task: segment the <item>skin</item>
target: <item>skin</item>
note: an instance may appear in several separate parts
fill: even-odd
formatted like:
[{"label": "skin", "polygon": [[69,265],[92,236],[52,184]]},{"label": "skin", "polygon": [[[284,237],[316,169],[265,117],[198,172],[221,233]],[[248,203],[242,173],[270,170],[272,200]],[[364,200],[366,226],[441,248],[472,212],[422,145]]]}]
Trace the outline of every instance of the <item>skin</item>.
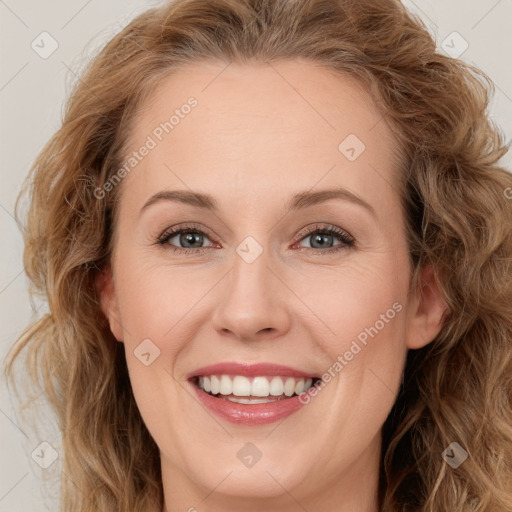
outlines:
[{"label": "skin", "polygon": [[[430,343],[440,330],[446,305],[428,267],[423,270],[421,288],[409,294],[410,267],[394,156],[398,146],[371,98],[357,81],[305,61],[295,60],[272,64],[228,65],[213,62],[190,65],[166,77],[140,110],[132,126],[125,156],[138,149],[158,125],[194,95],[199,104],[123,179],[111,268],[98,282],[102,306],[117,341],[124,343],[132,388],[143,419],[160,449],[166,511],[297,511],[302,510],[377,511],[377,483],[381,443],[381,429],[399,391],[407,351]],[[403,307],[306,406],[280,422],[262,426],[238,426],[211,415],[197,400],[185,375],[202,366],[224,361],[274,362],[322,375],[366,328],[374,325],[396,302]],[[335,199],[287,214],[285,204],[294,193],[342,186],[372,206],[376,216],[352,201]],[[213,195],[220,207],[217,213],[164,199],[139,212],[151,195],[166,189],[193,190]],[[301,235],[303,228],[317,224],[342,228],[356,239],[352,248],[335,237],[317,250],[314,236]],[[175,235],[165,248],[155,243],[164,230],[192,222],[205,232],[201,249]],[[134,356],[134,349],[147,337],[160,349],[160,356],[147,367]],[[352,163],[337,148],[349,134],[355,134],[367,147]],[[249,235],[264,249],[261,255],[249,265],[235,249]],[[249,469],[236,456],[247,441],[257,445],[262,458]],[[198,252],[187,254],[169,250],[170,243]],[[341,243],[341,251],[325,252]]]}]

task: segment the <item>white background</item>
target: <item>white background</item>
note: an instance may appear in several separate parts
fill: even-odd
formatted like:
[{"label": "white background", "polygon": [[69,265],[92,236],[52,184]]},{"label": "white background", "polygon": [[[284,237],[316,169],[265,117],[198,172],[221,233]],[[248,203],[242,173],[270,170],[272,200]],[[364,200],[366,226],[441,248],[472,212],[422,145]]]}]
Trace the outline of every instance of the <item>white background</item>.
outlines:
[{"label": "white background", "polygon": [[[70,90],[82,65],[94,51],[139,13],[160,3],[156,0],[66,0],[39,1],[33,0],[0,0],[0,52],[2,65],[0,71],[0,184],[0,359],[4,358],[7,349],[34,315],[28,298],[26,277],[23,272],[21,236],[12,215],[16,196],[32,162],[45,143],[59,126],[63,102]],[[465,39],[469,46],[460,58],[476,65],[488,74],[496,85],[496,94],[491,105],[491,114],[510,141],[512,132],[512,32],[510,24],[512,17],[512,0],[403,0],[407,7],[424,18],[442,53],[444,40],[456,30],[464,40],[451,37],[447,42],[457,49]],[[55,484],[48,486],[49,496],[42,494],[42,480],[43,476],[58,477],[60,458],[46,470],[41,469],[31,457],[33,451],[44,439],[58,450],[59,437],[49,418],[36,425],[44,433],[34,433],[23,423],[2,381],[0,388],[0,512],[57,510],[52,496],[57,488]],[[44,30],[58,42],[58,49],[46,59],[41,58],[30,45]],[[512,156],[509,151],[502,164],[511,170]]]}]

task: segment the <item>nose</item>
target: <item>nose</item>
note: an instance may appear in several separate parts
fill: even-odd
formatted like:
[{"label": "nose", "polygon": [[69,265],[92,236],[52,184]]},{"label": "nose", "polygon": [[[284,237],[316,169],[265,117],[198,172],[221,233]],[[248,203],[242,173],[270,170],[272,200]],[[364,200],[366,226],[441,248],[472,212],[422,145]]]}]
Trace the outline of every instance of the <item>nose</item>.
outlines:
[{"label": "nose", "polygon": [[274,339],[284,335],[290,328],[291,323],[289,311],[289,307],[292,295],[283,282],[283,278],[269,266],[269,259],[265,250],[255,261],[249,263],[235,253],[233,268],[220,283],[220,290],[212,318],[213,326],[220,335],[227,336],[243,341],[253,341],[267,339]]}]

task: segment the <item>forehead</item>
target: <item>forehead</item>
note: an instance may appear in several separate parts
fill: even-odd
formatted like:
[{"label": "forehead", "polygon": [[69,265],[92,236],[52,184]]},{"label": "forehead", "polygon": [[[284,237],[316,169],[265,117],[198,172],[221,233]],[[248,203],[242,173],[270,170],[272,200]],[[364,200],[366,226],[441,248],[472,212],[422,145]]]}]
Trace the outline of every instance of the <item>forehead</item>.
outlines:
[{"label": "forehead", "polygon": [[131,128],[123,159],[125,163],[132,153],[145,145],[152,147],[136,164],[136,172],[130,172],[125,182],[137,182],[138,193],[150,193],[150,189],[180,183],[179,176],[188,188],[208,189],[210,185],[219,188],[219,179],[233,198],[244,187],[255,193],[267,193],[269,184],[276,188],[308,188],[341,183],[362,193],[378,193],[386,182],[394,188],[398,147],[390,130],[372,98],[358,80],[303,60],[293,60],[267,64],[243,64],[208,62],[190,64],[166,76],[140,106]]}]

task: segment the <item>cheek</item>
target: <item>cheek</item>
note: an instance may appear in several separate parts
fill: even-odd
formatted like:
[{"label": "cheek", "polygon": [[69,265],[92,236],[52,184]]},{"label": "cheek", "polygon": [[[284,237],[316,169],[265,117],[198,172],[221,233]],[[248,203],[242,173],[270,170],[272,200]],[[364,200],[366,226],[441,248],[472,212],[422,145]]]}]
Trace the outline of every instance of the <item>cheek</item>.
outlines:
[{"label": "cheek", "polygon": [[[320,268],[304,283],[300,292],[305,302],[313,306],[316,316],[309,313],[303,317],[304,328],[312,334],[328,362],[323,369],[323,381],[327,383],[324,388],[332,401],[333,411],[341,411],[333,422],[335,429],[347,429],[346,434],[350,436],[366,436],[368,443],[387,416],[396,398],[399,388],[407,351],[405,345],[408,274],[397,271],[408,267],[390,257],[369,263],[337,270]],[[366,426],[361,428],[361,418],[367,418]]]},{"label": "cheek", "polygon": [[172,331],[181,331],[183,327],[183,322],[187,323],[189,315],[193,316],[195,310],[199,304],[201,299],[214,285],[218,278],[216,273],[212,274],[211,270],[199,267],[174,267],[163,264],[148,265],[142,257],[136,260],[121,262],[118,268],[117,279],[118,300],[120,313],[127,336],[124,340],[132,343],[142,336],[160,340],[173,338]]},{"label": "cheek", "polygon": [[[303,279],[296,285],[295,292],[311,308],[302,315],[302,323],[307,322],[307,328],[324,347],[331,360],[351,349],[353,342],[357,342],[362,349],[372,346],[374,350],[388,350],[394,345],[400,344],[403,339],[408,280],[406,274],[400,274],[396,271],[397,263],[385,258],[379,262],[360,262],[356,265],[342,265],[338,268],[328,267],[319,267],[308,273],[307,279]],[[359,353],[356,345],[352,352]],[[349,353],[346,358],[353,358]]]},{"label": "cheek", "polygon": [[[369,443],[385,420],[396,399],[407,352],[405,344],[408,276],[406,272],[400,274],[396,269],[405,268],[390,258],[378,265],[373,264],[333,271],[325,268],[316,272],[316,287],[311,279],[303,283],[301,295],[306,303],[312,305],[317,316],[310,314],[303,316],[303,324],[327,357],[322,380],[326,383],[319,392],[329,397],[332,408],[332,421],[329,431],[344,432],[339,441],[338,454],[347,455],[343,439],[352,438]],[[360,450],[360,445],[352,447]]]}]

